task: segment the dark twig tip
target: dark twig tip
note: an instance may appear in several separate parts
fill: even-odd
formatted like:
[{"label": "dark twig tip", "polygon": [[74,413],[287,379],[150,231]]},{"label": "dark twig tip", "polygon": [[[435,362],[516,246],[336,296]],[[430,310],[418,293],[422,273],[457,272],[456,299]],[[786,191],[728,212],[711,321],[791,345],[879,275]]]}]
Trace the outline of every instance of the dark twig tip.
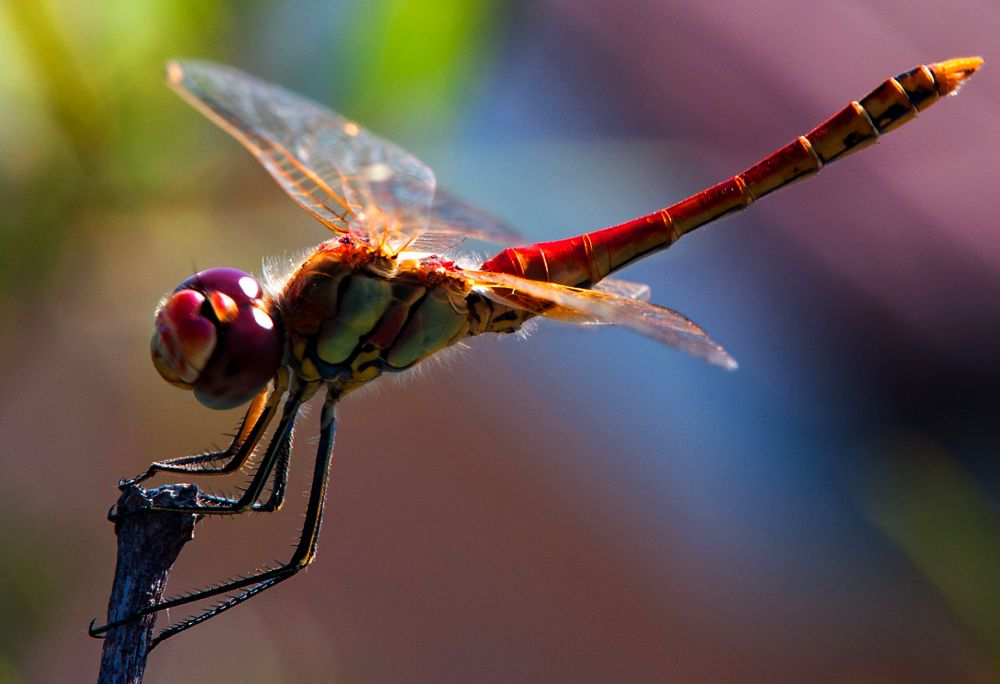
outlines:
[{"label": "dark twig tip", "polygon": [[[118,544],[118,561],[109,606],[107,624],[99,625],[93,620],[87,629],[91,637],[104,639],[100,681],[138,681],[144,668],[151,640],[154,621],[153,614],[159,605],[169,571],[184,544],[192,538],[197,515],[189,510],[198,504],[199,488],[194,485],[172,485],[146,490],[134,484],[126,485],[109,516],[114,521]],[[124,680],[119,677],[120,673],[128,673]]]}]

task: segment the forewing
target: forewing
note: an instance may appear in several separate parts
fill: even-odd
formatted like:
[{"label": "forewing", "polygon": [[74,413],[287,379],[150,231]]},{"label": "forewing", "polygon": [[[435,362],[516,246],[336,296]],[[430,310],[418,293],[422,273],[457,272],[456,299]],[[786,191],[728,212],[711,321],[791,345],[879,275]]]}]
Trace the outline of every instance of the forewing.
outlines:
[{"label": "forewing", "polygon": [[424,226],[437,183],[431,169],[399,147],[367,131],[346,118],[306,98],[232,68],[203,61],[171,61],[166,68],[169,84],[185,99],[247,147],[295,201],[335,232],[395,230],[415,230]]},{"label": "forewing", "polygon": [[547,317],[575,321],[593,319],[622,326],[730,371],[737,367],[735,360],[700,327],[678,312],[642,301],[606,292],[572,287],[522,278],[508,274],[483,271],[463,271],[484,294],[502,303],[531,311]]}]

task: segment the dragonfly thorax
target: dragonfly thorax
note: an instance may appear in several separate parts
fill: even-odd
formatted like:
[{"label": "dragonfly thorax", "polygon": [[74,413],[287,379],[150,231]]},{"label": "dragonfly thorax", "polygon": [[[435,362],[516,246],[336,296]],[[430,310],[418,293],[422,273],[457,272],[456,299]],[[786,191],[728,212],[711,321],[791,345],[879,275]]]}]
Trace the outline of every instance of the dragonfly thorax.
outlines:
[{"label": "dragonfly thorax", "polygon": [[294,375],[306,383],[325,383],[335,396],[342,396],[383,374],[406,370],[429,356],[468,337],[486,331],[494,306],[472,291],[470,285],[451,261],[433,256],[414,258],[392,253],[367,241],[342,238],[323,244],[297,270],[278,297],[276,306],[288,338],[290,367]]},{"label": "dragonfly thorax", "polygon": [[178,387],[193,390],[198,401],[212,408],[227,409],[245,403],[261,390],[276,373],[282,360],[284,341],[279,322],[272,316],[261,286],[250,274],[231,268],[216,268],[203,271],[187,279],[166,298],[157,309],[151,348],[153,363],[164,379]]}]

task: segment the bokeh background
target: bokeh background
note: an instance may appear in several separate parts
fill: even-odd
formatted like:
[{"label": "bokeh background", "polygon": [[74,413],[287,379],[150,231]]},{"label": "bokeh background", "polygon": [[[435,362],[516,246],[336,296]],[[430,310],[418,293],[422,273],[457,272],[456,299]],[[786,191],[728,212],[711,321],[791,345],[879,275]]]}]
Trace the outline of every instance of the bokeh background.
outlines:
[{"label": "bokeh background", "polygon": [[[262,255],[293,254],[326,238],[324,230],[284,196],[244,150],[168,91],[160,76],[166,58],[191,55],[230,63],[328,103],[407,147],[436,169],[440,183],[515,223],[531,242],[603,227],[654,210],[740,170],[894,74],[926,61],[982,53],[987,67],[963,91],[866,151],[632,268],[625,276],[652,284],[654,301],[681,310],[706,327],[742,364],[730,375],[620,330],[581,332],[546,323],[527,339],[486,339],[403,382],[386,381],[341,406],[331,497],[318,560],[308,573],[163,645],[152,655],[146,681],[386,681],[983,682],[1000,680],[1000,205],[1000,88],[994,63],[1000,6],[990,0],[705,3],[601,0],[294,2],[8,0],[0,5],[0,632],[0,682],[68,682],[96,678],[101,643],[86,638],[88,620],[104,615],[116,548],[106,517],[119,477],[139,472],[150,460],[199,451],[223,442],[239,415],[214,413],[160,381],[147,360],[151,313],[160,296],[196,269],[225,264],[259,271]],[[172,576],[170,590],[184,591],[286,556],[300,520],[317,411],[300,426],[290,506],[278,515],[202,523]]]}]

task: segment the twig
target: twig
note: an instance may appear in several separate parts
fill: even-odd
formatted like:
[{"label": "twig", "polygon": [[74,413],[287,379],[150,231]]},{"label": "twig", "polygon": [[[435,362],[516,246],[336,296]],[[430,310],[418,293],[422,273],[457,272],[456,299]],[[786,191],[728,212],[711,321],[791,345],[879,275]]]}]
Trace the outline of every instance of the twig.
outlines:
[{"label": "twig", "polygon": [[[108,622],[116,621],[156,604],[161,600],[170,570],[185,543],[193,538],[194,527],[199,518],[193,514],[150,510],[149,506],[165,507],[192,506],[198,502],[199,489],[196,485],[180,484],[146,490],[132,485],[123,491],[114,510],[115,530],[118,540],[117,566],[108,607]],[[155,613],[108,630],[104,644],[98,684],[139,684],[142,680],[156,617]]]}]

